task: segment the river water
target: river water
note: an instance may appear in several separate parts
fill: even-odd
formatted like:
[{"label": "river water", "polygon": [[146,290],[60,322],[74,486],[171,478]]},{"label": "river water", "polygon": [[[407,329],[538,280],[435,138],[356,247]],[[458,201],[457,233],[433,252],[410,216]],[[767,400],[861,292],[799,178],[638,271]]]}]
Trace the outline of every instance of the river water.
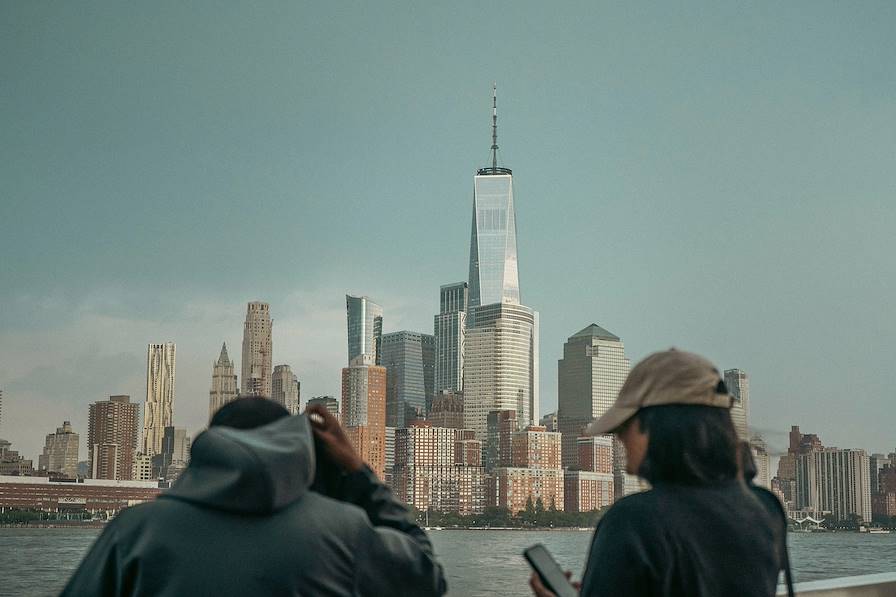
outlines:
[{"label": "river water", "polygon": [[[544,543],[562,566],[573,570],[577,578],[583,567],[591,537],[591,531],[507,531],[443,530],[429,533],[447,574],[450,596],[528,595],[529,568],[520,554],[526,546],[539,542]],[[54,595],[58,592],[101,530],[85,528],[0,528],[0,596]],[[853,533],[791,533],[788,537],[794,574],[796,582],[896,570],[896,534],[876,535]]]}]

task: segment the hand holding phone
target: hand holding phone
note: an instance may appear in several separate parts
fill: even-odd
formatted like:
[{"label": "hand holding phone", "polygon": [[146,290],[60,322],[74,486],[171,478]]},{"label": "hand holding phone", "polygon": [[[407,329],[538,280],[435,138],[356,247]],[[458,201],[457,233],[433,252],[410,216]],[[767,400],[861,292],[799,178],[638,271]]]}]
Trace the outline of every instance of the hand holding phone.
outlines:
[{"label": "hand holding phone", "polygon": [[578,597],[578,592],[566,576],[563,571],[545,547],[541,544],[536,544],[527,549],[522,553],[533,569],[538,575],[543,585],[559,597]]}]

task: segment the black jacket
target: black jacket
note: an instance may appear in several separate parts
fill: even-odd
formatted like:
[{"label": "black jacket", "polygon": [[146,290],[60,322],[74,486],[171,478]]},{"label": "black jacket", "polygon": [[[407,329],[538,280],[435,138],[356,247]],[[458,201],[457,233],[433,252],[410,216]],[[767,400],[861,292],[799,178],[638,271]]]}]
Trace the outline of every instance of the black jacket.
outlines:
[{"label": "black jacket", "polygon": [[717,596],[770,597],[775,595],[778,576],[786,559],[786,520],[776,497],[766,490],[746,485],[739,480],[708,486],[658,485],[649,491],[628,496],[614,504],[598,524],[583,578],[581,594],[585,596],[621,595],[667,597],[713,597]]},{"label": "black jacket", "polygon": [[107,525],[64,590],[62,595],[442,595],[447,587],[424,531],[411,521],[407,510],[368,469],[345,477],[340,482],[340,501],[309,490],[315,474],[314,442],[306,416],[294,416],[249,431],[215,426],[196,438],[188,468],[170,490],[151,502],[128,508]]}]

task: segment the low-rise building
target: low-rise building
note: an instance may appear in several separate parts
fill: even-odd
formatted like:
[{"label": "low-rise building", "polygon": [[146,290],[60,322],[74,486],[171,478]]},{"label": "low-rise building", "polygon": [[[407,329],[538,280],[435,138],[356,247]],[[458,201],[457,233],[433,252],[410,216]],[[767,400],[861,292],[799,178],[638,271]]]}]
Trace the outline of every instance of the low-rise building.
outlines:
[{"label": "low-rise building", "polygon": [[37,510],[48,512],[58,512],[62,510],[79,510],[94,513],[103,512],[109,515],[114,515],[126,507],[154,499],[162,491],[156,482],[147,482],[127,480],[98,480],[90,479],[68,480],[55,480],[45,477],[0,476],[0,509]]}]

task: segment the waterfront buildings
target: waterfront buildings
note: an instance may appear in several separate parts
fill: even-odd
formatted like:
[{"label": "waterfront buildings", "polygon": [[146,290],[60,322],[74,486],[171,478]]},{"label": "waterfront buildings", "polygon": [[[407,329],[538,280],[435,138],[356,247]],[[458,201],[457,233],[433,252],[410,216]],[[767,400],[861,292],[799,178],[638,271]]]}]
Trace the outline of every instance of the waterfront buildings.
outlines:
[{"label": "waterfront buildings", "polygon": [[351,442],[361,457],[381,479],[385,479],[386,377],[386,368],[372,364],[370,355],[361,354],[346,368],[342,369],[342,423]]},{"label": "waterfront buildings", "polygon": [[104,513],[108,515],[114,515],[131,505],[154,499],[161,492],[157,482],[146,482],[127,480],[97,480],[93,479],[61,480],[45,477],[0,476],[0,509],[37,510],[48,512],[77,512]]},{"label": "waterfront buildings", "polygon": [[322,396],[313,397],[307,401],[305,408],[312,405],[319,404],[324,406],[332,415],[338,419],[341,419],[341,415],[339,407],[339,401],[333,396],[324,395]]},{"label": "waterfront buildings", "polygon": [[387,394],[386,407],[387,425],[398,428],[407,426],[410,421],[424,417],[428,406],[432,401],[435,338],[431,335],[408,331],[400,331],[381,335],[380,364],[387,369]]},{"label": "waterfront buildings", "polygon": [[29,475],[33,474],[33,461],[30,459],[26,459],[22,456],[16,450],[12,450],[10,442],[0,438],[0,475]]},{"label": "waterfront buildings", "polygon": [[833,520],[847,520],[850,515],[857,515],[860,521],[871,521],[871,499],[869,461],[868,455],[864,450],[852,449],[824,448],[800,453],[796,460],[796,505],[798,509],[816,512],[830,512]]},{"label": "waterfront buildings", "polygon": [[59,474],[68,478],[76,478],[78,473],[79,443],[79,435],[75,433],[69,421],[65,421],[61,427],[57,427],[55,433],[47,434],[43,452],[39,457],[39,471]]},{"label": "waterfront buildings", "polygon": [[731,409],[731,416],[739,439],[743,441],[750,441],[748,425],[749,415],[749,380],[745,371],[738,369],[729,369],[724,371],[724,380],[729,392],[733,397],[733,401]]},{"label": "waterfront buildings", "polygon": [[169,342],[162,344],[149,344],[147,351],[147,370],[146,393],[143,416],[143,432],[141,446],[141,453],[151,456],[160,452],[164,428],[172,424],[172,414],[175,386],[175,366],[176,348],[174,343]]},{"label": "waterfront buildings", "polygon": [[188,464],[191,444],[191,440],[185,428],[170,426],[164,429],[162,452],[152,458],[152,469],[153,477],[173,481],[181,474]]},{"label": "waterfront buildings", "polygon": [[272,394],[272,322],[268,303],[255,301],[248,303],[242,345],[241,396],[252,396],[270,398]]},{"label": "waterfront buildings", "polygon": [[436,394],[432,402],[427,418],[435,427],[464,428],[464,420],[463,393],[448,390],[440,390]]},{"label": "waterfront buildings", "polygon": [[210,421],[215,412],[225,404],[237,398],[239,390],[237,380],[237,376],[234,372],[234,362],[230,360],[227,352],[226,343],[223,343],[221,351],[218,359],[213,365],[212,379],[211,388],[209,394],[209,419]]},{"label": "waterfront buildings", "polygon": [[381,364],[380,353],[380,344],[383,328],[383,308],[366,296],[355,296],[346,294],[346,299],[348,350],[348,363],[352,362],[359,357],[364,356],[368,357],[371,363],[377,365]]},{"label": "waterfront buildings", "polygon": [[557,421],[558,429],[563,435],[563,466],[568,467],[577,467],[577,441],[585,426],[605,413],[615,401],[630,369],[630,360],[625,356],[624,345],[620,338],[597,324],[592,323],[568,338],[563,348],[563,358],[558,361],[558,402]]},{"label": "waterfront buildings", "polygon": [[458,282],[440,286],[440,311],[434,318],[434,334],[436,346],[435,357],[435,377],[434,388],[436,392],[444,390],[459,392],[463,390],[464,351],[466,327],[466,314],[468,306],[468,282]]},{"label": "waterfront buildings", "polygon": [[[549,432],[542,426],[530,425],[521,430],[510,432],[510,466],[500,466],[495,469],[495,486],[494,501],[491,505],[508,508],[513,514],[525,509],[528,503],[540,503],[544,509],[564,509],[564,473],[561,467],[561,434],[557,432]],[[510,411],[503,416],[499,413],[498,417],[499,435],[504,435],[512,429]],[[505,437],[498,437],[497,446],[506,446],[507,441]],[[499,462],[506,462],[506,455],[501,454],[499,449]]]},{"label": "waterfront buildings", "polygon": [[599,436],[585,436],[577,438],[577,468],[580,470],[605,474],[610,474],[612,479],[613,469],[613,435],[601,435]]},{"label": "waterfront buildings", "polygon": [[490,472],[499,467],[507,467],[512,466],[512,437],[518,428],[518,418],[516,409],[490,411],[487,416],[487,430],[484,451],[484,461],[486,469]]},{"label": "waterfront buildings", "polygon": [[538,420],[538,313],[521,303],[517,254],[517,235],[514,206],[512,170],[497,165],[497,115],[495,94],[493,105],[492,165],[479,169],[475,177],[469,267],[467,328],[464,345],[463,379],[465,426],[475,431],[479,439],[486,438],[488,413],[497,410],[515,409],[520,428]]},{"label": "waterfront buildings", "polygon": [[565,469],[564,474],[564,511],[569,512],[587,512],[599,510],[612,504],[614,500],[614,480],[612,474],[583,470]]},{"label": "waterfront buildings", "polygon": [[138,421],[138,404],[130,402],[130,397],[126,395],[115,395],[104,401],[97,401],[89,406],[88,427],[88,452],[90,464],[90,477],[95,479],[128,480],[132,476],[133,460],[137,445]]},{"label": "waterfront buildings", "polygon": [[464,514],[481,513],[485,507],[484,482],[484,470],[481,465],[481,442],[475,439],[473,431],[446,427],[435,427],[428,421],[413,421],[408,428],[395,429],[395,465],[393,471],[393,486],[399,499],[421,511],[431,510]]},{"label": "waterfront buildings", "polygon": [[274,369],[272,380],[272,392],[271,396],[272,400],[284,406],[292,416],[299,413],[300,395],[300,384],[297,377],[292,371],[290,365],[277,365]]}]

